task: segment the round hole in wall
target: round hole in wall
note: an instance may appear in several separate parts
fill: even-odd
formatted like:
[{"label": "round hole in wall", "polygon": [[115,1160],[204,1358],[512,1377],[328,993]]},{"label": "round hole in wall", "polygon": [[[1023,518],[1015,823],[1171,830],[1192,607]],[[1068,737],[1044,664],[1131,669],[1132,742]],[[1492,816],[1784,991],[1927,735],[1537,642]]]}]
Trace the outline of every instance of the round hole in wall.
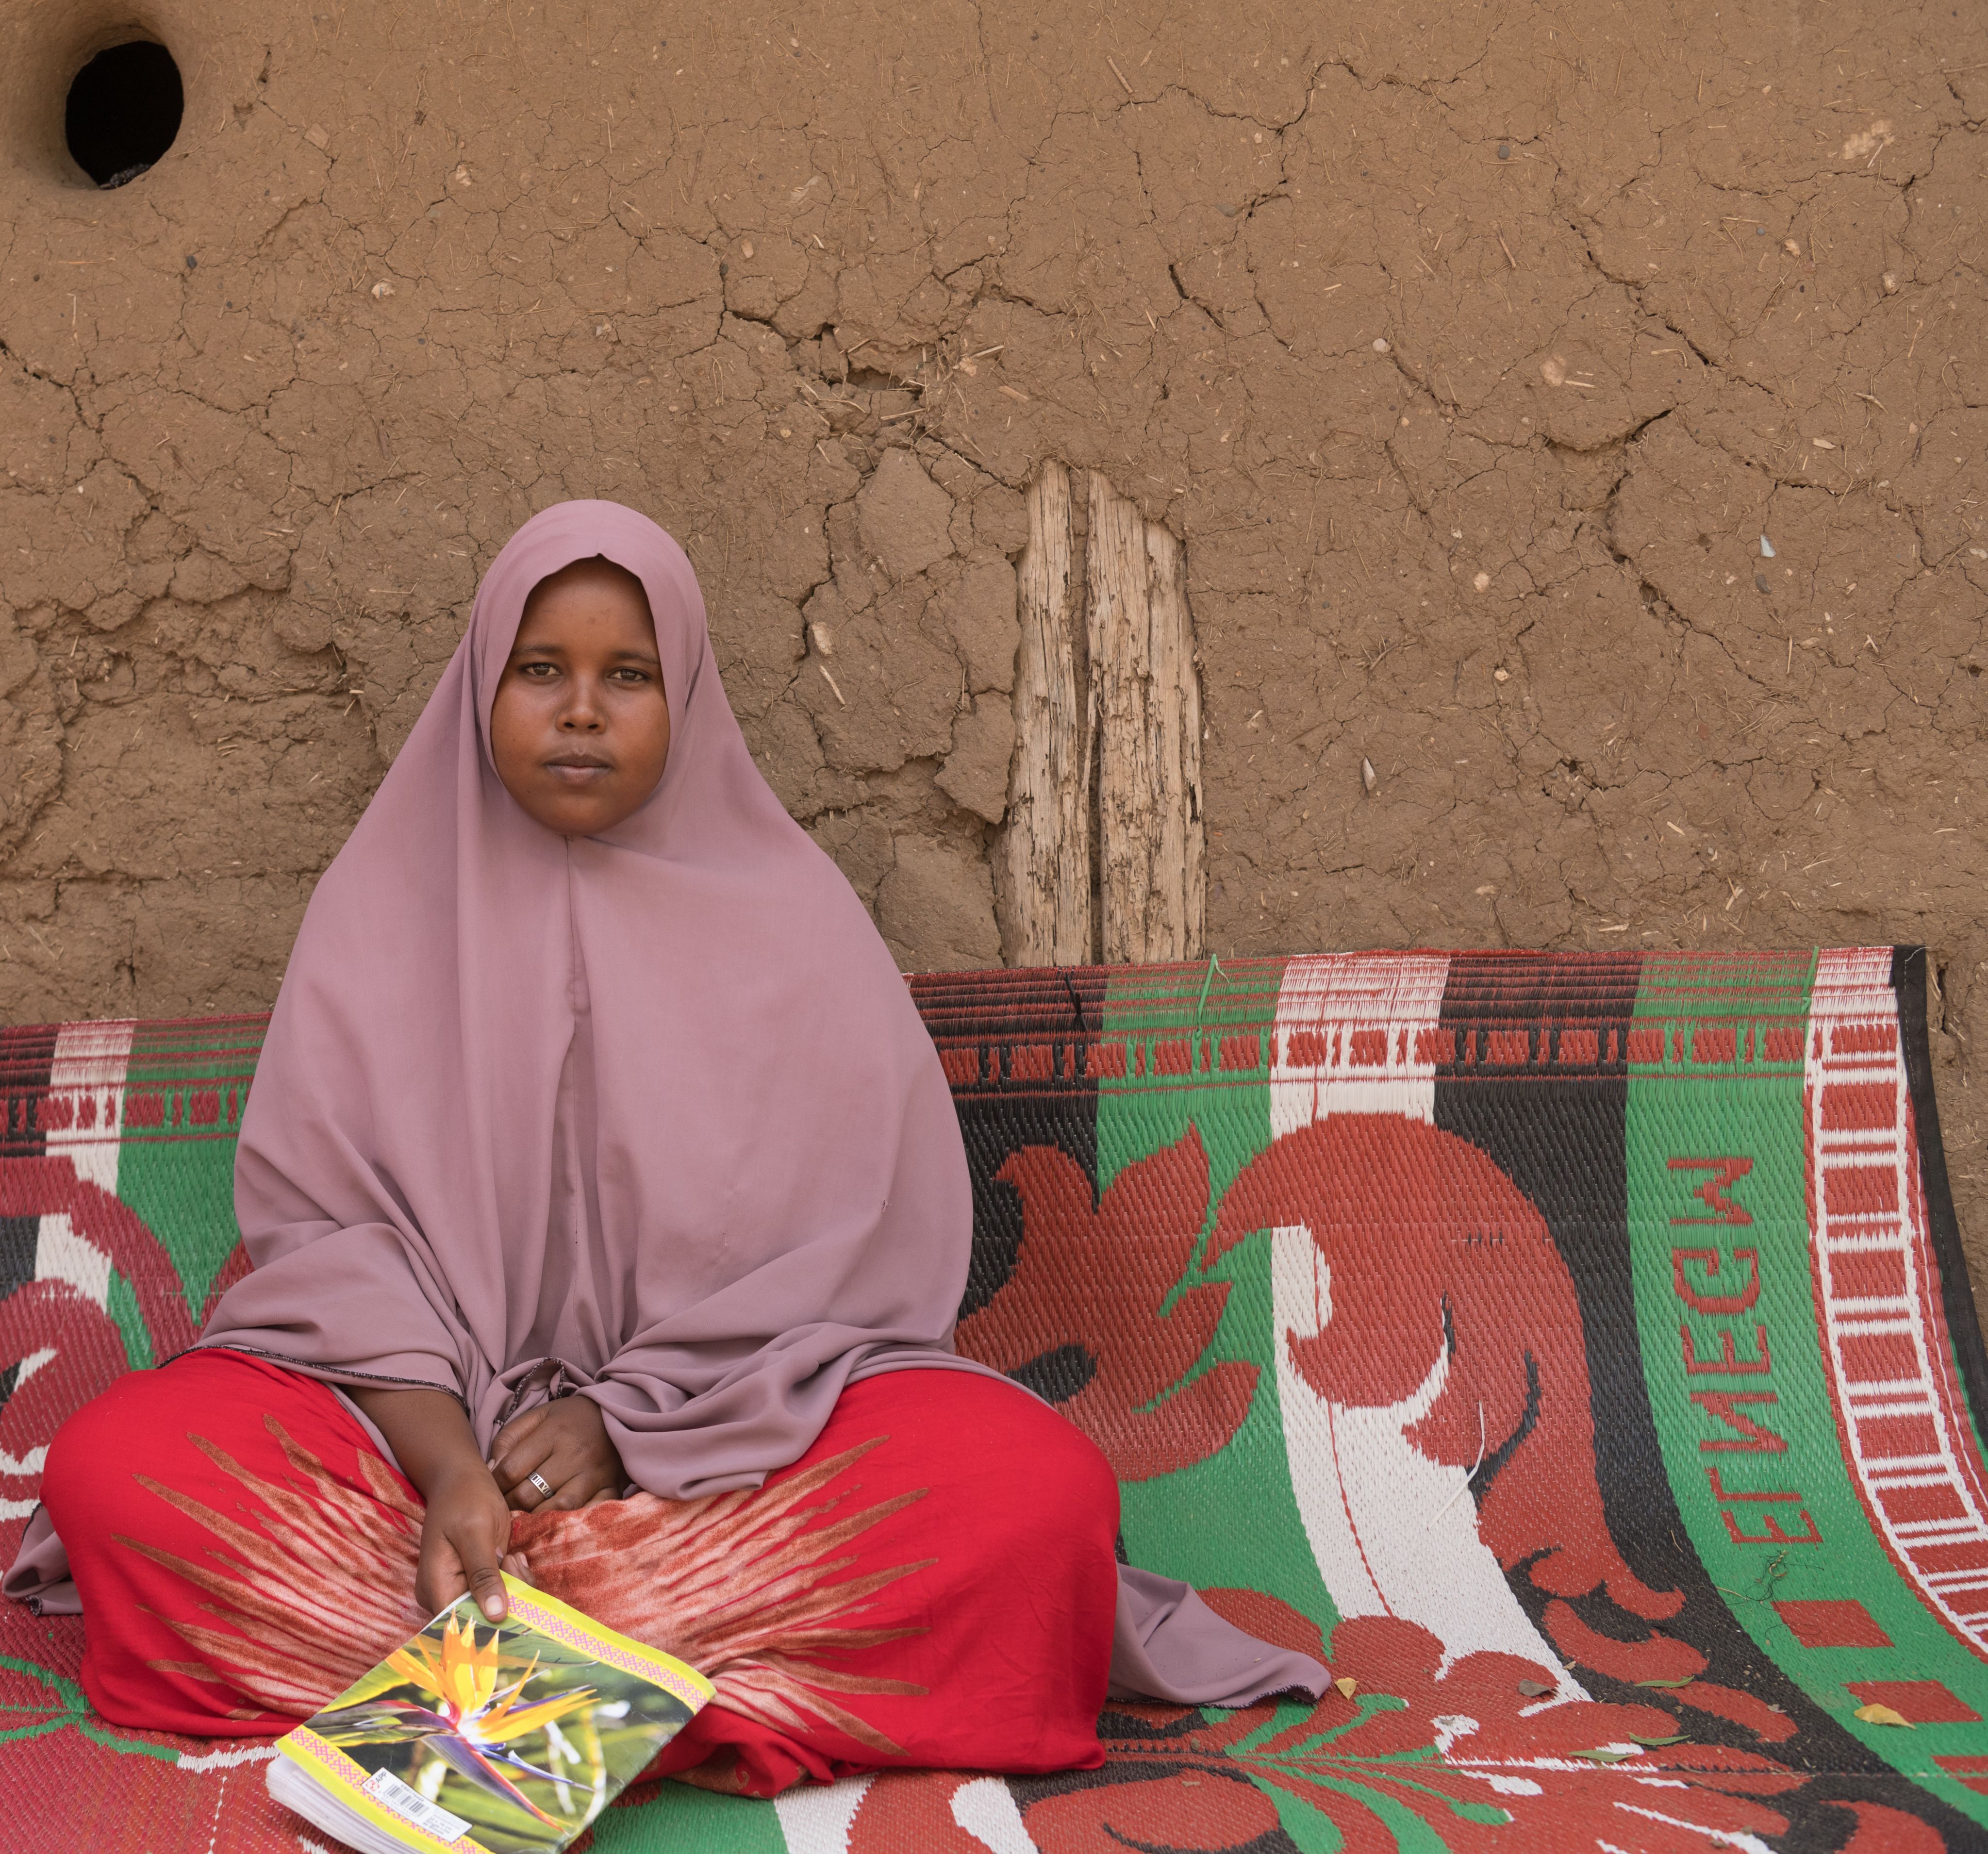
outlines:
[{"label": "round hole in wall", "polygon": [[102,188],[120,187],[145,172],[169,150],[180,128],[184,103],[180,69],[165,46],[149,41],[132,41],[100,51],[78,71],[68,92],[65,120],[66,145],[76,161]]}]

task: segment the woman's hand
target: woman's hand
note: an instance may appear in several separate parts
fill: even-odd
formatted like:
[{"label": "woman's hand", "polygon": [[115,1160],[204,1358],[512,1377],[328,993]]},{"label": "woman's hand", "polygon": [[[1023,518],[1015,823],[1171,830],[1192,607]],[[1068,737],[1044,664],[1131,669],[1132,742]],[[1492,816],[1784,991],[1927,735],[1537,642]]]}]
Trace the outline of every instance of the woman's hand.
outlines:
[{"label": "woman's hand", "polygon": [[489,1466],[481,1459],[462,1403],[439,1389],[383,1389],[365,1386],[350,1392],[384,1436],[398,1463],[426,1502],[414,1594],[424,1615],[435,1615],[468,1590],[488,1619],[500,1622],[509,1611],[499,1570],[524,1580],[528,1575],[523,1555],[509,1551],[512,1514]]},{"label": "woman's hand", "polygon": [[[590,1398],[574,1394],[527,1411],[505,1426],[493,1442],[492,1465],[494,1484],[512,1508],[520,1511],[569,1510],[596,1501],[618,1497],[627,1479],[623,1463],[607,1434],[599,1407]],[[530,1478],[535,1474],[553,1490],[547,1495]]]},{"label": "woman's hand", "polygon": [[427,1493],[427,1505],[421,1544],[415,1595],[424,1615],[435,1615],[468,1590],[488,1619],[499,1622],[508,1611],[499,1568],[522,1578],[526,1569],[522,1555],[509,1551],[512,1514],[490,1470],[478,1460],[453,1465]]}]

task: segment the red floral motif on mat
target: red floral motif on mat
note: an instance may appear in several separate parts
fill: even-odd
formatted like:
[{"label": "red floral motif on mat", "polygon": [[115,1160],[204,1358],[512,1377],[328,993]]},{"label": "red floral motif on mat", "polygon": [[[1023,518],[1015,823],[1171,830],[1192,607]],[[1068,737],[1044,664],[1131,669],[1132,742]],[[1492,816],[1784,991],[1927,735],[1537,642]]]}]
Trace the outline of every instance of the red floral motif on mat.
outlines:
[{"label": "red floral motif on mat", "polygon": [[1247,1415],[1259,1374],[1254,1365],[1220,1362],[1178,1391],[1174,1389],[1199,1360],[1218,1326],[1229,1289],[1226,1283],[1192,1284],[1168,1302],[1187,1269],[1206,1217],[1209,1172],[1199,1132],[1192,1129],[1178,1142],[1123,1169],[1098,1199],[1088,1175],[1058,1148],[1030,1145],[1013,1154],[996,1176],[1021,1196],[1024,1233],[1015,1270],[987,1305],[960,1322],[956,1342],[963,1355],[1011,1373],[1062,1351],[1085,1360],[1091,1375],[1073,1395],[1058,1399],[1058,1407],[1097,1442],[1121,1480],[1139,1480],[1177,1471],[1225,1447]]}]

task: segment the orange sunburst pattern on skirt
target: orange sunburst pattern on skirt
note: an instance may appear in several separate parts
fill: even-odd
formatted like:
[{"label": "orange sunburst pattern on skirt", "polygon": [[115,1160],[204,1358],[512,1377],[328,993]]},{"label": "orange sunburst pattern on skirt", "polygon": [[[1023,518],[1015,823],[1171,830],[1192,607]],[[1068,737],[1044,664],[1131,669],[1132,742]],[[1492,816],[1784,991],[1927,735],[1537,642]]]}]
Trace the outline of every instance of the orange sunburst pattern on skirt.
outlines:
[{"label": "orange sunburst pattern on skirt", "polygon": [[[678,1655],[713,1679],[716,1699],[667,1750],[658,1771],[761,1795],[797,1780],[908,1764],[1030,1770],[1094,1764],[1115,1595],[1116,1489],[1101,1454],[1054,1412],[1000,1381],[942,1370],[895,1374],[850,1388],[813,1448],[762,1487],[678,1502],[643,1494],[571,1512],[519,1516],[512,1541],[537,1584],[614,1628]],[[328,1703],[424,1622],[413,1599],[423,1506],[325,1385],[242,1354],[193,1353],[157,1372],[132,1373],[66,1424],[51,1450],[44,1496],[69,1551],[90,1626],[83,1680],[93,1704],[113,1722],[208,1734],[278,1734]]]}]

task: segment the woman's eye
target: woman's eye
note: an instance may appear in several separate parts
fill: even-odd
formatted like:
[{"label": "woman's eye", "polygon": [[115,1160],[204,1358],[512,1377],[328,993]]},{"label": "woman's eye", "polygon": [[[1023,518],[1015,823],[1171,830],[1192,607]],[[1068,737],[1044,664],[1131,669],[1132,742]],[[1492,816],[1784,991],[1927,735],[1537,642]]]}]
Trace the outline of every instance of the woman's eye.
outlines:
[{"label": "woman's eye", "polygon": [[632,685],[645,685],[650,679],[646,673],[639,670],[624,668],[614,672],[617,678]]},{"label": "woman's eye", "polygon": [[554,666],[548,662],[530,662],[519,665],[517,672],[519,675],[539,679],[545,679],[554,672]]}]

